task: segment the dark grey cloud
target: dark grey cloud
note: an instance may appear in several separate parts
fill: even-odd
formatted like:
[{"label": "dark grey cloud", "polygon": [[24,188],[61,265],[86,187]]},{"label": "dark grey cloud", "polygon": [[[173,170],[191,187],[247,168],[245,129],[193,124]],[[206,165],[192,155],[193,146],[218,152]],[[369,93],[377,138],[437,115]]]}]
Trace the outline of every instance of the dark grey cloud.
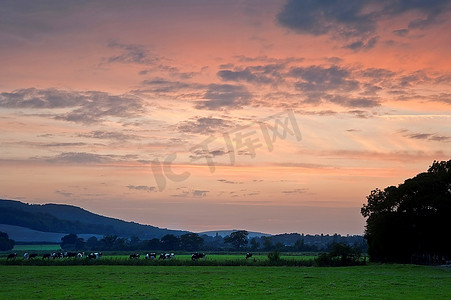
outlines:
[{"label": "dark grey cloud", "polygon": [[167,73],[171,78],[175,78],[176,77],[183,80],[192,78],[196,75],[200,74],[202,72],[181,72],[179,68],[163,64],[156,64],[151,66],[153,68],[149,69],[145,69],[138,72],[139,75],[146,75],[146,74],[154,72],[156,70],[162,71]]},{"label": "dark grey cloud", "polygon": [[408,29],[400,29],[392,31],[395,35],[402,36],[402,37],[407,35],[409,31]]},{"label": "dark grey cloud", "polygon": [[84,123],[94,123],[103,121],[107,117],[134,117],[144,112],[144,108],[142,100],[134,96],[112,95],[102,92],[87,92],[84,101],[81,106],[68,113],[55,117],[55,119]]},{"label": "dark grey cloud", "polygon": [[414,139],[429,139],[432,135],[433,134],[421,133],[413,133],[415,134],[411,134],[407,137]]},{"label": "dark grey cloud", "polygon": [[329,57],[325,58],[326,61],[332,64],[339,64],[343,62],[343,59],[338,57]]},{"label": "dark grey cloud", "polygon": [[213,158],[216,156],[220,156],[225,155],[230,153],[228,151],[224,151],[224,149],[206,150],[202,149],[198,149],[191,152],[193,153],[188,157],[193,161],[196,161],[202,159]]},{"label": "dark grey cloud", "polygon": [[351,71],[347,69],[335,65],[328,67],[313,65],[314,66],[302,67],[292,67],[288,75],[300,80],[296,83],[296,87],[301,90],[307,92],[321,92],[334,90],[345,91],[347,92],[357,90],[359,87],[359,82],[355,80],[351,79]]},{"label": "dark grey cloud", "polygon": [[222,119],[210,117],[201,117],[194,121],[187,121],[181,122],[177,125],[177,129],[182,132],[209,135],[219,131],[224,131],[232,126],[230,122]]},{"label": "dark grey cloud", "polygon": [[424,71],[420,70],[415,72],[414,72],[404,76],[402,76],[398,79],[400,87],[411,87],[419,85],[430,81],[431,79]]},{"label": "dark grey cloud", "polygon": [[307,189],[305,188],[296,188],[298,189],[286,190],[282,191],[282,193],[286,195],[293,194],[302,194],[307,192]]},{"label": "dark grey cloud", "polygon": [[330,110],[313,111],[297,110],[296,111],[297,114],[308,115],[312,115],[327,116],[336,115],[338,112]]},{"label": "dark grey cloud", "polygon": [[[38,34],[51,34],[60,33],[71,28],[72,22],[60,22],[70,17],[74,13],[83,9],[86,5],[90,5],[89,1],[83,0],[75,2],[69,1],[57,1],[53,0],[39,1],[9,0],[3,0],[1,3],[0,22],[0,26],[3,32],[10,32],[15,35],[28,39],[33,37]],[[85,22],[79,22],[76,28],[86,27]]]},{"label": "dark grey cloud", "polygon": [[74,194],[72,193],[63,191],[57,190],[54,192],[57,194],[63,195],[65,197],[70,197]]},{"label": "dark grey cloud", "polygon": [[193,197],[205,197],[209,191],[207,190],[194,190],[192,193]]},{"label": "dark grey cloud", "polygon": [[275,84],[280,81],[282,76],[281,72],[285,67],[285,65],[279,64],[272,64],[268,65],[254,66],[243,68],[245,69],[237,68],[230,70],[220,70],[217,74],[222,80],[227,81],[243,81],[251,83],[260,84]]},{"label": "dark grey cloud", "polygon": [[375,99],[362,97],[360,98],[355,98],[346,96],[336,95],[328,95],[323,97],[326,99],[330,102],[338,104],[342,106],[348,107],[365,108],[369,108],[373,107],[380,106],[379,100]]},{"label": "dark grey cloud", "polygon": [[139,139],[140,137],[136,135],[132,134],[125,134],[121,132],[106,131],[96,130],[97,131],[92,131],[88,133],[84,134],[80,134],[77,136],[82,137],[88,138],[103,139],[114,140],[123,141]]},{"label": "dark grey cloud", "polygon": [[156,191],[156,187],[154,186],[137,185],[139,186],[132,185],[129,185],[126,187],[130,190],[144,191],[149,192]]},{"label": "dark grey cloud", "polygon": [[155,55],[156,54],[151,53],[147,47],[143,45],[133,44],[126,44],[115,41],[110,41],[107,46],[111,49],[115,49],[119,50],[120,54],[101,59],[103,60],[101,64],[108,63],[136,64],[148,66],[148,68],[142,70],[137,74],[144,75],[156,71],[165,72],[172,78],[176,77],[182,79],[189,79],[201,72],[183,72],[177,67],[167,64],[169,60],[164,57]]},{"label": "dark grey cloud", "polygon": [[303,1],[289,0],[277,16],[277,20],[281,25],[294,30],[300,33],[316,35],[322,35],[331,32],[336,32],[342,35],[351,36],[359,36],[373,33],[376,28],[376,12],[369,10],[364,13],[364,9],[368,1],[350,0],[333,0],[325,1],[307,0]]},{"label": "dark grey cloud", "polygon": [[218,179],[217,181],[228,184],[244,184],[244,182],[238,181],[232,181],[224,179]]},{"label": "dark grey cloud", "polygon": [[229,153],[228,151],[220,150],[214,150],[212,151],[211,151],[208,153],[214,157],[217,156],[221,156]]},{"label": "dark grey cloud", "polygon": [[106,58],[105,61],[109,63],[129,63],[140,64],[144,65],[155,64],[159,60],[156,56],[152,56],[145,46],[141,45],[131,44],[125,44],[119,43],[115,41],[108,42],[108,47],[112,49],[119,49],[121,53],[117,55]]},{"label": "dark grey cloud", "polygon": [[[330,66],[313,65],[305,67],[292,67],[287,76],[293,77],[295,81],[294,85],[297,90],[301,91],[305,98],[305,102],[317,104],[325,101],[338,104],[345,107],[360,108],[369,108],[381,105],[376,94],[382,88],[372,83],[364,83],[361,78],[359,80],[355,79],[356,75],[361,76],[362,71],[357,72],[354,70],[334,65]],[[367,76],[375,76],[383,71],[374,69],[372,70],[367,70]],[[359,92],[362,96],[359,97],[349,94]]]},{"label": "dark grey cloud", "polygon": [[142,84],[149,88],[149,91],[156,93],[164,93],[175,92],[188,89],[193,88],[193,85],[186,83],[178,81],[174,81],[158,78],[154,78],[156,79],[151,79],[142,81]]},{"label": "dark grey cloud", "polygon": [[88,164],[93,163],[102,163],[109,162],[113,161],[112,157],[108,155],[102,155],[90,153],[80,152],[65,152],[51,158],[46,159],[50,162],[63,163]]},{"label": "dark grey cloud", "polygon": [[444,136],[434,135],[430,137],[429,140],[443,142],[451,142],[451,137],[449,136]]},{"label": "dark grey cloud", "polygon": [[[412,13],[408,25],[408,29],[424,29],[440,22],[444,20],[444,13],[448,12],[450,8],[450,0],[418,0],[414,1],[408,0],[330,0],[326,1],[306,0],[301,1],[293,0],[289,0],[284,6],[277,16],[277,20],[279,24],[301,34],[320,35],[331,34],[335,37],[339,37],[352,41],[347,43],[347,47],[354,50],[360,49],[366,45],[370,48],[376,44],[377,40],[374,39],[376,35],[379,21],[383,19],[392,18],[396,18],[409,12],[420,12],[423,17],[418,18]],[[408,34],[404,29],[400,29],[394,32],[397,34]]]},{"label": "dark grey cloud", "polygon": [[204,97],[205,101],[199,101],[195,108],[202,109],[219,110],[223,109],[234,108],[239,108],[250,103],[252,96],[246,87],[240,85],[220,84],[210,84],[205,92]]},{"label": "dark grey cloud", "polygon": [[375,99],[365,98],[351,98],[349,99],[348,99],[344,102],[340,103],[344,106],[352,107],[356,107],[369,108],[373,107],[380,106],[380,105],[379,101]]},{"label": "dark grey cloud", "polygon": [[342,47],[345,48],[350,49],[356,52],[361,50],[366,51],[372,49],[376,44],[379,39],[379,37],[375,36],[373,37],[372,37],[367,40],[358,40],[344,46]]},{"label": "dark grey cloud", "polygon": [[65,152],[53,157],[35,157],[32,159],[43,159],[47,161],[52,163],[73,164],[87,164],[106,163],[116,161],[121,161],[136,160],[138,156],[134,155],[105,155],[92,153],[82,152]]},{"label": "dark grey cloud", "polygon": [[[290,63],[303,62],[306,58],[298,57],[276,58],[265,56],[251,57],[240,55],[234,57],[240,62],[248,63],[251,62],[256,62],[274,64],[282,65]],[[220,66],[222,67],[220,68],[231,68],[234,66],[231,64],[225,64]]]},{"label": "dark grey cloud", "polygon": [[445,136],[439,135],[436,133],[420,133],[416,132],[413,133],[406,129],[402,129],[397,132],[403,134],[403,136],[412,139],[421,140],[425,140],[441,142],[451,142],[451,137],[449,136]]},{"label": "dark grey cloud", "polygon": [[180,197],[184,198],[189,197],[200,197],[198,198],[206,197],[207,193],[211,191],[205,190],[200,190],[196,189],[192,190],[183,190],[185,189],[181,190],[179,194],[174,194],[170,196],[173,197]]},{"label": "dark grey cloud", "polygon": [[440,93],[442,94],[432,96],[431,99],[435,101],[441,102],[449,104],[451,104],[451,94],[447,93]]},{"label": "dark grey cloud", "polygon": [[42,90],[34,88],[30,88],[26,89],[22,89],[11,92],[4,92],[0,94],[0,107],[11,108],[34,108],[38,109],[51,108],[59,108],[76,107],[85,101],[85,96],[78,92],[67,91],[54,89],[44,89]]},{"label": "dark grey cloud", "polygon": [[128,95],[112,95],[104,92],[94,91],[88,91],[84,92],[76,91],[69,91],[53,89],[42,89],[30,88],[28,89],[16,90],[12,92],[4,92],[0,94],[0,107],[9,108],[23,108],[44,109],[71,108],[69,112],[57,115],[52,115],[54,119],[69,121],[88,124],[104,121],[108,117],[129,117],[136,116],[144,112],[143,102],[139,97]]},{"label": "dark grey cloud", "polygon": [[368,69],[363,69],[360,73],[359,71],[359,76],[361,76],[365,77],[379,81],[392,78],[397,74],[394,72],[386,69],[380,68],[366,68]]},{"label": "dark grey cloud", "polygon": [[371,117],[374,115],[371,112],[363,110],[357,109],[353,110],[346,111],[348,112],[346,113],[353,115],[358,118],[366,119]]},{"label": "dark grey cloud", "polygon": [[71,143],[72,142],[68,142],[66,143],[51,143],[43,144],[40,146],[47,147],[72,147],[85,146],[89,144],[81,142],[77,142]]}]

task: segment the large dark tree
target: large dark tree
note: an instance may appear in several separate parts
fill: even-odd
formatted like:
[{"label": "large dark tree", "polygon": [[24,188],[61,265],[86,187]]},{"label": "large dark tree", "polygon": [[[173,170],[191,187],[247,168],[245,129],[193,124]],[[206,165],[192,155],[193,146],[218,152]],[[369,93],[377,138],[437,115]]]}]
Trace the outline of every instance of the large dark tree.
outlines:
[{"label": "large dark tree", "polygon": [[238,250],[242,249],[244,247],[248,244],[248,240],[247,235],[248,237],[248,232],[244,230],[239,230],[241,231],[237,231],[233,232],[228,236],[224,238],[224,242],[227,243],[232,244],[235,249]]},{"label": "large dark tree", "polygon": [[79,237],[75,234],[70,234],[61,238],[61,242],[60,244],[62,249],[67,250],[81,250],[84,248],[85,244],[85,243],[83,238],[77,238]]},{"label": "large dark tree", "polygon": [[171,234],[167,234],[161,238],[161,242],[162,250],[175,250],[179,249],[179,246],[180,242],[179,238]]},{"label": "large dark tree", "polygon": [[0,231],[0,251],[6,251],[10,250],[14,247],[15,243],[15,241],[11,239],[9,239],[9,237],[7,233],[3,232]]},{"label": "large dark tree", "polygon": [[180,237],[180,246],[182,250],[194,251],[197,250],[203,245],[204,241],[198,234],[194,233],[188,233],[181,236]]},{"label": "large dark tree", "polygon": [[439,162],[434,162],[427,172],[421,173],[397,186],[390,186],[383,190],[375,189],[367,197],[368,203],[363,205],[361,212],[363,216],[367,218],[365,237],[368,242],[368,252],[372,261],[387,262],[410,262],[433,263],[451,257],[451,240],[448,235],[451,227],[451,160]]}]

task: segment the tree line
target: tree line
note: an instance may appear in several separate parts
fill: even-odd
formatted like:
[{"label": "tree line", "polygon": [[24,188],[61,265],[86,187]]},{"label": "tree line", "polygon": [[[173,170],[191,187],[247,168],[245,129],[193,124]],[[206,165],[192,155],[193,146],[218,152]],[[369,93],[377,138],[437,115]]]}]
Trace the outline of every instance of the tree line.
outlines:
[{"label": "tree line", "polygon": [[244,230],[236,231],[225,237],[219,235],[213,236],[201,235],[194,233],[189,233],[178,236],[170,234],[165,235],[161,239],[155,238],[148,240],[140,240],[136,235],[129,238],[121,237],[114,235],[106,235],[101,238],[91,237],[86,241],[75,234],[70,234],[63,237],[61,243],[62,249],[69,250],[130,251],[140,250],[185,251],[267,251],[292,252],[308,252],[329,251],[332,245],[338,243],[347,244],[357,248],[362,252],[366,252],[366,243],[362,236],[320,235],[286,234],[280,235],[256,237],[248,238],[248,232]]}]

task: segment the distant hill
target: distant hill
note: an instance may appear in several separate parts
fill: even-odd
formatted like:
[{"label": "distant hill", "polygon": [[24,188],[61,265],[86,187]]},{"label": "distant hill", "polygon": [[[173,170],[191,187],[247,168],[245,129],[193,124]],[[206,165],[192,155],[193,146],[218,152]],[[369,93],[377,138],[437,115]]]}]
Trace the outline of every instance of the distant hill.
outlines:
[{"label": "distant hill", "polygon": [[[63,236],[67,235],[67,233],[59,233],[38,231],[24,227],[16,226],[14,225],[0,224],[0,231],[8,233],[9,237],[18,243],[32,243],[36,242],[55,243],[60,243]],[[91,237],[94,236],[100,240],[104,235],[84,233],[86,234],[78,234],[78,237],[82,238],[86,240]]]},{"label": "distant hill", "polygon": [[[239,230],[237,229],[233,229],[235,230],[224,230],[208,231],[197,233],[200,235],[204,235],[213,236],[213,237],[217,235],[223,237],[225,237],[231,234],[232,232],[237,231]],[[258,237],[267,236],[271,236],[271,234],[269,234],[258,232],[253,232],[249,231],[248,234],[248,238]]]},{"label": "distant hill", "polygon": [[167,234],[172,234],[178,236],[188,232],[184,231],[164,229],[149,225],[144,225],[133,222],[129,222],[92,213],[79,207],[69,205],[51,204],[27,204],[19,201],[9,200],[0,200],[0,224],[5,224],[23,227],[42,232],[59,233],[69,234],[68,233],[84,234],[109,235],[113,234],[125,237],[137,236],[141,239],[145,239],[160,238]]}]

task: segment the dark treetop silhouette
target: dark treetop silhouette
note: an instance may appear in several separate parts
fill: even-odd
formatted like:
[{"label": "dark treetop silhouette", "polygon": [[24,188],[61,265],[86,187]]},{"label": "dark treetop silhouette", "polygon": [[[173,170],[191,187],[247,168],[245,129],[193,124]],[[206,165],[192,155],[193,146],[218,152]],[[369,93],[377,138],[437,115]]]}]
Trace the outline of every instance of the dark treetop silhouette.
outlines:
[{"label": "dark treetop silhouette", "polygon": [[374,190],[367,197],[368,203],[363,205],[361,212],[363,216],[368,218],[364,237],[368,240],[368,252],[372,261],[387,262],[408,262],[429,264],[434,263],[441,263],[451,257],[451,239],[449,239],[449,230],[451,226],[451,160],[447,161],[434,162],[427,172],[421,173],[397,186],[390,186],[382,190],[378,189]]}]

